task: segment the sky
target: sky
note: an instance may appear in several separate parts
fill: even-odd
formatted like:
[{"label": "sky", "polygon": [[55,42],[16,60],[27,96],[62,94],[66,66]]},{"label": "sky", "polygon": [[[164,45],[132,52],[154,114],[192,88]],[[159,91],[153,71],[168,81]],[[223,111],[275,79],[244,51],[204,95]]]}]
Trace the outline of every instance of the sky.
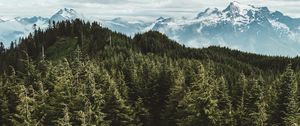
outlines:
[{"label": "sky", "polygon": [[[122,17],[134,19],[149,20],[155,19],[159,17],[191,17],[196,16],[199,12],[203,11],[208,7],[212,8],[216,8],[223,9],[234,0],[0,0],[0,18],[15,17],[19,16],[21,17],[38,16],[49,17],[62,8],[73,8],[78,12],[88,17],[97,17],[105,19],[109,19],[117,17]],[[290,16],[300,18],[300,0],[235,0],[243,4],[250,4],[256,6],[267,6],[272,11],[278,10]]]}]

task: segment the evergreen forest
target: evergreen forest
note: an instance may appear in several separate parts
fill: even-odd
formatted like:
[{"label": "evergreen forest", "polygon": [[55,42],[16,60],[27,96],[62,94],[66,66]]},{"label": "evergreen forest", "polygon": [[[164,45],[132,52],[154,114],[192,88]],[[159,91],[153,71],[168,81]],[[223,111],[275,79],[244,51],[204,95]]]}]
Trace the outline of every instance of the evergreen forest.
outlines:
[{"label": "evergreen forest", "polygon": [[96,22],[89,22],[78,19],[70,21],[49,22],[49,28],[43,30],[34,27],[36,31],[27,36],[11,43],[10,47],[6,48],[0,42],[0,125],[7,126],[112,126],[296,126],[300,125],[300,75],[300,57],[267,56],[243,52],[223,47],[213,46],[205,48],[192,48],[179,44],[159,32],[151,31],[137,34],[131,37],[112,31]]}]

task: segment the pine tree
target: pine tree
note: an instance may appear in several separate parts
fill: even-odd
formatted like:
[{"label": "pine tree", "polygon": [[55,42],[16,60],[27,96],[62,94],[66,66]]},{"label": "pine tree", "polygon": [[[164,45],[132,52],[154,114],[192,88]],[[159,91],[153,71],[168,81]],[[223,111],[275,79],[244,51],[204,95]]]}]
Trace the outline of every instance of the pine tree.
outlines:
[{"label": "pine tree", "polygon": [[8,125],[10,121],[9,120],[9,114],[8,99],[5,92],[6,92],[7,88],[8,85],[5,85],[4,80],[3,82],[2,77],[0,77],[0,125]]},{"label": "pine tree", "polygon": [[231,99],[228,93],[229,93],[228,90],[224,77],[222,77],[216,81],[217,86],[216,84],[217,89],[216,92],[216,97],[218,100],[218,108],[220,112],[220,120],[218,121],[218,125],[225,126],[231,126],[235,125],[234,118],[232,106]]},{"label": "pine tree", "polygon": [[136,124],[133,125],[140,126],[150,126],[151,123],[149,122],[150,116],[149,110],[146,108],[145,107],[143,103],[143,100],[141,98],[137,98],[139,99],[135,102],[134,109],[135,117],[134,115],[135,119],[134,119],[136,123]]},{"label": "pine tree", "polygon": [[32,96],[34,92],[34,88],[30,87],[28,89],[23,85],[18,85],[17,87],[19,91],[20,92],[15,92],[18,93],[19,103],[17,106],[17,113],[14,115],[13,122],[14,125],[23,125],[28,126],[37,125],[41,125],[41,121],[45,118],[43,117],[39,117],[39,119],[35,118],[33,114],[36,110],[37,106],[36,101]]},{"label": "pine tree", "polygon": [[133,111],[131,107],[132,106],[126,105],[126,104],[125,100],[122,98],[118,90],[117,89],[115,82],[112,80],[110,80],[108,84],[109,86],[107,92],[105,96],[105,101],[104,112],[106,115],[105,120],[110,121],[110,125],[113,126],[127,125],[131,125],[135,124],[133,122],[134,117],[133,116]]},{"label": "pine tree", "polygon": [[71,80],[73,80],[73,84],[76,85],[76,89],[75,89],[77,93],[85,94],[86,93],[85,88],[85,87],[84,83],[80,82],[85,79],[84,74],[84,66],[85,64],[83,62],[83,58],[82,60],[83,55],[81,50],[79,46],[77,46],[77,47],[71,56],[71,60],[70,67],[72,69],[73,77],[75,77]]},{"label": "pine tree", "polygon": [[248,120],[247,121],[249,125],[263,126],[267,125],[266,123],[267,119],[267,115],[266,110],[267,106],[264,95],[263,88],[264,87],[262,87],[264,83],[261,77],[260,76],[259,80],[254,80],[253,84],[251,85],[251,89],[248,91],[250,92],[249,95],[250,95],[247,100],[247,115],[249,115],[250,116]]},{"label": "pine tree", "polygon": [[187,92],[184,97],[180,102],[180,103],[179,107],[183,108],[185,113],[179,121],[178,125],[187,126],[185,125],[190,126],[198,125],[200,124],[205,126],[208,125],[216,125],[218,118],[218,114],[217,105],[218,101],[217,100],[213,98],[214,87],[214,84],[208,83],[210,78],[207,74],[202,64],[197,67],[196,73],[193,75],[191,87]]},{"label": "pine tree", "polygon": [[[58,65],[50,70],[50,75],[49,75],[50,80],[49,80],[54,89],[55,94],[56,92],[58,97],[62,97],[64,99],[56,99],[59,100],[65,101],[65,100],[69,101],[74,94],[75,96],[75,88],[73,83],[74,78],[72,74],[72,70],[70,67],[70,65],[67,59],[64,59],[58,63]],[[59,103],[61,103],[60,101]]]},{"label": "pine tree", "polygon": [[[58,118],[60,118],[64,116],[62,112],[61,113],[60,108],[65,108],[67,106],[69,111],[70,109],[73,114],[72,102],[73,103],[75,95],[75,87],[72,82],[73,78],[72,71],[67,60],[63,59],[57,63],[57,65],[49,67],[49,77],[44,81],[51,87],[48,91],[49,96],[49,100],[47,104],[51,106],[47,106],[48,109],[46,117],[47,119],[48,125],[54,125],[56,124],[52,124],[56,122]],[[72,116],[70,113],[68,116]]]},{"label": "pine tree", "polygon": [[276,115],[278,116],[277,120],[278,125],[285,126],[298,125],[296,124],[297,119],[296,121],[298,111],[297,100],[297,83],[294,72],[291,67],[291,65],[288,65],[288,66],[283,74],[281,75],[280,80],[280,90],[278,95],[277,106],[277,111]]},{"label": "pine tree", "polygon": [[84,102],[84,107],[83,109],[85,110],[81,110],[77,112],[81,125],[82,126],[88,126],[93,124],[92,120],[93,112],[94,114],[91,103],[89,100],[90,99],[84,98],[85,104]]},{"label": "pine tree", "polygon": [[[7,117],[4,119],[8,121],[7,125],[13,125],[13,122],[12,122],[14,115],[17,111],[16,106],[18,105],[19,101],[18,102],[19,96],[20,95],[18,95],[20,91],[18,87],[18,82],[19,80],[17,78],[15,69],[11,66],[9,66],[9,68],[7,72],[7,74],[8,75],[4,74],[4,85],[6,85],[5,93],[4,91],[6,98],[7,96],[7,101],[8,113],[1,115]],[[4,104],[4,110],[5,108],[5,101]]]},{"label": "pine tree", "polygon": [[[33,95],[33,97],[36,101],[36,109],[34,115],[34,116],[39,117],[46,118],[48,112],[50,107],[49,104],[48,100],[49,96],[49,94],[48,90],[45,89],[43,82],[42,83],[40,80],[38,89]],[[45,120],[40,120],[41,122],[39,123],[44,123]],[[46,121],[48,121],[47,119]]]},{"label": "pine tree", "polygon": [[138,93],[139,88],[138,90],[139,79],[138,74],[138,69],[133,57],[130,57],[126,62],[126,66],[124,74],[125,76],[125,81],[127,85],[128,83],[128,93],[130,98],[134,100],[135,100],[139,97],[136,96],[139,96]]},{"label": "pine tree", "polygon": [[[108,122],[104,120],[105,116],[105,114],[103,112],[105,102],[104,97],[104,93],[103,89],[98,86],[96,82],[95,75],[95,73],[98,71],[94,70],[97,68],[94,65],[94,63],[88,61],[84,67],[84,69],[82,75],[83,77],[81,82],[84,86],[82,87],[86,88],[82,90],[84,90],[84,94],[81,94],[85,100],[83,101],[84,105],[84,110],[80,110],[79,113],[81,122],[85,122],[81,124],[92,125],[98,125],[103,126],[108,125]],[[78,99],[81,100],[81,99],[82,98]]]},{"label": "pine tree", "polygon": [[173,84],[171,87],[170,92],[167,99],[165,108],[162,114],[163,121],[163,125],[168,126],[172,126],[176,125],[177,119],[179,119],[181,115],[179,114],[181,113],[177,112],[177,108],[180,100],[182,100],[184,92],[184,84],[185,80],[183,72],[179,70],[175,70],[177,71],[172,72],[170,80],[171,80],[171,84]]},{"label": "pine tree", "polygon": [[125,77],[123,73],[119,71],[118,72],[114,71],[113,73],[114,77],[114,79],[116,82],[118,89],[119,90],[121,95],[123,99],[128,99],[128,88],[125,81]]},{"label": "pine tree", "polygon": [[244,74],[241,74],[239,79],[238,82],[238,87],[240,88],[235,89],[237,92],[237,94],[235,94],[238,99],[236,99],[237,103],[237,109],[235,113],[237,125],[242,126],[244,126],[247,119],[245,118],[247,118],[245,114],[246,109],[245,104],[245,95],[247,95],[247,91],[246,91],[248,84],[246,83],[248,83],[246,78]]},{"label": "pine tree", "polygon": [[279,87],[279,78],[276,78],[270,85],[266,85],[266,90],[264,91],[265,97],[265,99],[267,106],[266,105],[267,112],[269,115],[268,120],[267,118],[267,123],[270,124],[275,124],[277,121],[277,115],[275,114],[277,110],[278,109],[274,109],[277,108],[277,102]]},{"label": "pine tree", "polygon": [[63,109],[63,117],[58,119],[57,121],[56,121],[58,126],[72,126],[72,122],[71,124],[70,119],[71,117],[70,116],[69,109],[67,105],[63,105],[65,106]]},{"label": "pine tree", "polygon": [[109,124],[109,121],[105,121],[104,119],[106,116],[106,114],[102,111],[104,111],[104,107],[105,103],[103,91],[100,90],[100,89],[96,89],[92,91],[93,95],[92,96],[92,101],[93,117],[94,122],[96,125],[105,126]]},{"label": "pine tree", "polygon": [[26,86],[31,85],[32,85],[34,89],[38,89],[38,85],[39,86],[37,81],[40,80],[41,80],[40,75],[37,70],[36,71],[35,65],[32,60],[26,52],[23,53],[24,57],[21,59],[20,59],[24,65],[24,72],[22,73],[23,75],[24,82]]}]

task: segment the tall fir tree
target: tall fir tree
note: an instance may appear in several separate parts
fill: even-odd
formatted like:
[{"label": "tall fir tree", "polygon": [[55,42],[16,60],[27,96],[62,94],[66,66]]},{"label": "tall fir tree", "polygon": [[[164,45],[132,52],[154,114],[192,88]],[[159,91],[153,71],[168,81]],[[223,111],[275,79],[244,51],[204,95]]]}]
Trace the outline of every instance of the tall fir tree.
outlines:
[{"label": "tall fir tree", "polygon": [[108,76],[107,75],[109,81],[108,82],[108,88],[105,95],[105,99],[104,112],[106,115],[105,120],[110,121],[110,125],[112,126],[129,125],[133,125],[134,123],[134,117],[133,108],[132,110],[131,106],[127,105],[126,102],[121,96],[114,81]]},{"label": "tall fir tree", "polygon": [[7,98],[6,93],[8,85],[5,84],[3,79],[2,78],[1,76],[0,78],[0,125],[8,125],[10,121],[9,118],[10,114],[9,116],[10,111],[9,113],[8,100],[8,96]]},{"label": "tall fir tree", "polygon": [[244,126],[247,119],[246,114],[245,100],[247,93],[248,80],[247,80],[245,75],[243,74],[241,74],[237,84],[238,84],[237,89],[234,90],[236,90],[236,94],[235,94],[237,99],[235,99],[236,101],[236,106],[237,110],[235,112],[235,117],[237,125],[242,126]]},{"label": "tall fir tree", "polygon": [[297,119],[296,121],[299,111],[298,107],[297,94],[297,81],[294,72],[291,67],[289,64],[285,71],[281,76],[279,81],[280,85],[277,102],[277,110],[275,114],[277,115],[277,124],[281,126],[286,126],[297,125]]},{"label": "tall fir tree", "polygon": [[185,95],[179,106],[184,109],[183,110],[185,115],[181,115],[181,119],[179,119],[178,125],[187,126],[192,126],[201,125],[205,126],[210,125],[216,125],[219,115],[217,107],[217,99],[214,99],[213,95],[214,91],[214,84],[209,83],[211,78],[208,75],[205,70],[203,65],[199,65],[196,69],[197,69],[195,74],[193,76],[192,80],[193,80],[190,88]]},{"label": "tall fir tree", "polygon": [[69,109],[67,105],[64,105],[63,112],[63,117],[57,119],[57,121],[56,121],[58,126],[72,126],[72,123],[69,121],[71,121],[70,117],[71,118],[70,116]]},{"label": "tall fir tree", "polygon": [[224,78],[224,77],[219,78],[221,79],[217,79],[216,86],[216,99],[218,99],[218,109],[220,112],[220,118],[217,125],[224,126],[232,126],[236,125],[234,119],[234,111],[232,107],[231,97],[229,95],[228,86],[227,88],[226,82]]},{"label": "tall fir tree", "polygon": [[145,106],[143,103],[143,102],[142,98],[138,98],[136,102],[134,104],[134,109],[135,117],[134,115],[135,119],[134,117],[135,122],[134,120],[135,124],[133,125],[140,126],[151,126],[150,119],[150,115],[149,111]]},{"label": "tall fir tree", "polygon": [[31,85],[28,89],[23,85],[19,85],[15,88],[18,88],[18,92],[14,92],[18,94],[18,97],[19,103],[16,107],[17,112],[16,112],[12,121],[14,125],[19,125],[30,126],[34,125],[36,126],[41,125],[41,121],[45,118],[43,117],[35,117],[34,114],[37,108],[36,100],[34,99],[33,95],[35,92]]},{"label": "tall fir tree", "polygon": [[248,116],[249,114],[249,118],[247,118],[247,124],[249,125],[264,126],[268,125],[266,123],[268,115],[267,114],[266,107],[267,109],[267,104],[265,100],[265,96],[263,90],[263,85],[264,83],[262,78],[260,76],[259,79],[254,79],[251,86],[249,90],[249,94],[247,98],[247,108],[246,112]]},{"label": "tall fir tree", "polygon": [[181,101],[185,92],[185,86],[184,88],[185,80],[184,75],[182,71],[180,70],[177,70],[173,71],[170,77],[171,83],[170,93],[169,94],[166,103],[166,105],[162,114],[163,121],[163,125],[168,126],[172,126],[176,125],[177,119],[179,119],[181,115],[180,116],[180,111],[177,111],[178,107],[179,101]]}]

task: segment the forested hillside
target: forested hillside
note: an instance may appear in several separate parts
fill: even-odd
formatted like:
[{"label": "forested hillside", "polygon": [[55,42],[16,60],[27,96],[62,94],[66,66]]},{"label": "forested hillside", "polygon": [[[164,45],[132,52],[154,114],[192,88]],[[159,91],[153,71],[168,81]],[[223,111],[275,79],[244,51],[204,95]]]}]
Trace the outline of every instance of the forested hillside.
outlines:
[{"label": "forested hillside", "polygon": [[65,126],[76,125],[89,126],[93,125],[104,126],[197,126],[295,126],[300,124],[300,78],[300,58],[272,57],[247,53],[220,47],[211,47],[200,49],[186,47],[175,42],[159,32],[151,31],[136,35],[132,38],[102,27],[96,22],[90,23],[77,19],[73,21],[51,22],[48,29],[44,30],[37,29],[27,37],[15,42],[7,49],[0,45],[0,125],[22,125],[29,126],[56,125]]}]

